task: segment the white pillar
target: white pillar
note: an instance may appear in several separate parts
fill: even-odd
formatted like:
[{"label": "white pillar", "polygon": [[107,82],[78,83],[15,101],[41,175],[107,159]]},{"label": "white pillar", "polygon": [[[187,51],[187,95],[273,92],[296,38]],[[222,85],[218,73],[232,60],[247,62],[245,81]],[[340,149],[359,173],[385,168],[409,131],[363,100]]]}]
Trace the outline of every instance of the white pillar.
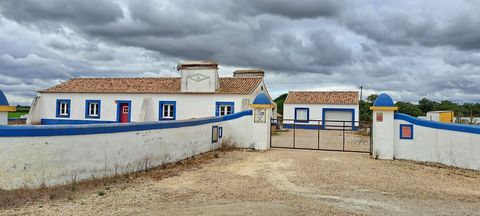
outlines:
[{"label": "white pillar", "polygon": [[8,123],[8,112],[0,112],[0,125],[7,125]]},{"label": "white pillar", "polygon": [[270,129],[271,131],[270,125],[270,121],[272,114],[272,108],[268,108],[264,107],[266,108],[254,108],[253,111],[253,134],[254,148],[257,150],[266,150],[270,149]]},{"label": "white pillar", "polygon": [[394,159],[394,110],[390,109],[391,110],[385,109],[376,109],[376,107],[372,107],[373,113],[373,148],[372,155],[377,159]]}]

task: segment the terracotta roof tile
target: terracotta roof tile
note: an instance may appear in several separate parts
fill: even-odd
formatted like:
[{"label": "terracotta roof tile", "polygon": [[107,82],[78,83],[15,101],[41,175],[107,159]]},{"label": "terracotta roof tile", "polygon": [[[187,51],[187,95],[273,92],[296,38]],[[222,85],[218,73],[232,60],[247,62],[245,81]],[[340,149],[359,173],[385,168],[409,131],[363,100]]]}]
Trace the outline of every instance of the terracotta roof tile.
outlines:
[{"label": "terracotta roof tile", "polygon": [[359,104],[358,92],[356,91],[290,91],[285,101],[286,104]]},{"label": "terracotta roof tile", "polygon": [[[50,88],[38,92],[43,93],[181,93],[181,77],[162,77],[160,78],[75,78]],[[261,82],[263,78],[220,78],[220,88],[214,93],[219,94],[247,94],[252,93]]]}]

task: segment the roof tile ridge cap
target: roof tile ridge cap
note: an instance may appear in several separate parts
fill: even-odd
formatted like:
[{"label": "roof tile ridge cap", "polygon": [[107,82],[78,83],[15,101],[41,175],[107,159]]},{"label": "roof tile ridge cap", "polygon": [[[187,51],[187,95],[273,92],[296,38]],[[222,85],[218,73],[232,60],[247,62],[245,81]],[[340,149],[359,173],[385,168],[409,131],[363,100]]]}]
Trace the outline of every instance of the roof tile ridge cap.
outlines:
[{"label": "roof tile ridge cap", "polygon": [[263,77],[218,77],[221,79],[263,79]]},{"label": "roof tile ridge cap", "polygon": [[71,78],[68,80],[81,79],[119,79],[117,80],[124,79],[178,79],[182,77],[74,77],[76,78]]}]

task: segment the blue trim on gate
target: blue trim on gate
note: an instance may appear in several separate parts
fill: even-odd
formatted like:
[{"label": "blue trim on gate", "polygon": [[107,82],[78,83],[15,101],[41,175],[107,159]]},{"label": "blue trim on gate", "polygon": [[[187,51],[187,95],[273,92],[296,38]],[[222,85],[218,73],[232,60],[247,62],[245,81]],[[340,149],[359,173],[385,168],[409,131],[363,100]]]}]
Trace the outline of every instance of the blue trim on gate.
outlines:
[{"label": "blue trim on gate", "polygon": [[221,102],[217,101],[216,103],[215,110],[215,116],[220,116],[220,112],[219,107],[222,105],[229,105],[231,106],[231,110],[232,114],[236,113],[234,111],[234,102]]},{"label": "blue trim on gate", "polygon": [[[412,140],[414,136],[413,124],[401,124],[399,125],[400,131],[400,139],[408,139]],[[410,136],[404,136],[403,131],[403,127],[408,127],[410,131]]]},{"label": "blue trim on gate", "polygon": [[168,121],[162,122],[122,123],[95,124],[83,125],[6,125],[0,126],[0,137],[30,137],[53,136],[80,135],[101,134],[111,133],[128,132],[150,130],[173,128],[177,128],[193,126],[219,122],[231,120],[246,116],[252,116],[252,110],[247,110],[237,113],[219,117],[214,117],[186,120]]},{"label": "blue trim on gate", "polygon": [[112,121],[96,120],[80,120],[62,119],[41,119],[41,125],[62,125],[89,124],[100,124],[113,123],[117,123],[116,121]]},{"label": "blue trim on gate", "polygon": [[[176,120],[176,101],[159,101],[159,118],[157,119],[162,120]],[[172,104],[173,106],[173,118],[164,118],[163,115],[163,105],[166,104]]]},{"label": "blue trim on gate", "polygon": [[[101,100],[86,100],[85,103],[85,118],[94,119],[100,119],[101,111]],[[90,116],[90,111],[89,109],[90,103],[98,103],[98,116]]]},{"label": "blue trim on gate", "polygon": [[325,112],[332,111],[338,111],[351,112],[352,114],[352,130],[356,130],[355,121],[355,109],[353,108],[322,108],[322,126],[325,127]]},{"label": "blue trim on gate", "polygon": [[[69,99],[57,99],[56,102],[56,117],[59,118],[70,118],[71,104],[71,100]],[[60,115],[60,103],[64,103],[64,102],[68,104],[67,107],[67,114],[69,115]]]},{"label": "blue trim on gate", "polygon": [[480,134],[480,126],[476,126],[460,124],[450,123],[445,123],[426,120],[420,119],[401,113],[395,113],[393,118],[397,120],[401,120],[417,125],[432,128],[446,130],[454,131],[463,132],[467,133]]},{"label": "blue trim on gate", "polygon": [[221,125],[219,128],[219,138],[222,138],[223,136],[223,128]]},{"label": "blue trim on gate", "polygon": [[120,116],[122,111],[120,109],[120,104],[125,103],[127,103],[129,108],[128,118],[128,122],[131,122],[131,115],[132,111],[131,102],[130,100],[118,100],[116,101],[117,105],[117,111],[116,118],[117,116],[116,122],[119,123],[120,121]]},{"label": "blue trim on gate", "polygon": [[[309,121],[309,108],[303,107],[295,107],[294,112],[294,122],[308,123]],[[306,110],[307,112],[307,120],[297,120],[297,110]]]}]

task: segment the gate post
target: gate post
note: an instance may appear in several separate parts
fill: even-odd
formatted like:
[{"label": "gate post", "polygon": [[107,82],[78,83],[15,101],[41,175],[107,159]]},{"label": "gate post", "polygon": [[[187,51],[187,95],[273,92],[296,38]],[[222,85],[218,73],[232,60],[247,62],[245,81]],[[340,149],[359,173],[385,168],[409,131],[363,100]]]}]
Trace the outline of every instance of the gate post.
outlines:
[{"label": "gate post", "polygon": [[265,93],[261,92],[255,98],[252,104],[250,105],[253,109],[253,129],[252,133],[254,145],[255,150],[268,150],[270,147],[271,125],[270,119],[272,118],[273,114],[273,109],[275,106],[270,99]]},{"label": "gate post", "polygon": [[394,159],[394,112],[399,109],[394,104],[392,98],[388,95],[382,92],[376,99],[373,104],[370,108],[373,112],[372,121],[373,143],[373,147],[372,151],[375,159]]}]

